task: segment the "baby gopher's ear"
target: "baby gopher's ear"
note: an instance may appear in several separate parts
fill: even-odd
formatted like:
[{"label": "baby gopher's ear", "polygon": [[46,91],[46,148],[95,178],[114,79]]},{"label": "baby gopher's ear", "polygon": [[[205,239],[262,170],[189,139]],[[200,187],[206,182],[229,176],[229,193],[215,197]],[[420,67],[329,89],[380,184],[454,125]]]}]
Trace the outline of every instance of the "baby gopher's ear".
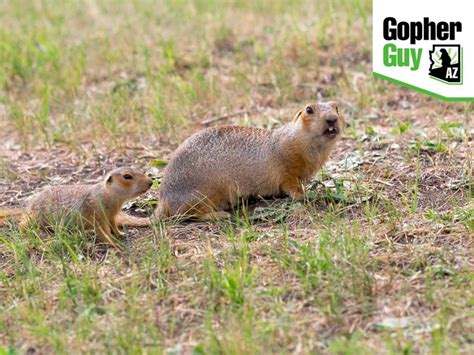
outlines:
[{"label": "baby gopher's ear", "polygon": [[113,178],[111,174],[106,181],[109,185],[110,184],[113,182]]},{"label": "baby gopher's ear", "polygon": [[302,111],[299,111],[295,116],[293,120],[293,121],[297,121],[298,118],[302,115]]},{"label": "baby gopher's ear", "polygon": [[337,113],[338,111],[338,106],[339,106],[338,102],[334,101],[330,101],[329,103],[328,101],[328,105],[329,105],[335,110],[336,110]]}]

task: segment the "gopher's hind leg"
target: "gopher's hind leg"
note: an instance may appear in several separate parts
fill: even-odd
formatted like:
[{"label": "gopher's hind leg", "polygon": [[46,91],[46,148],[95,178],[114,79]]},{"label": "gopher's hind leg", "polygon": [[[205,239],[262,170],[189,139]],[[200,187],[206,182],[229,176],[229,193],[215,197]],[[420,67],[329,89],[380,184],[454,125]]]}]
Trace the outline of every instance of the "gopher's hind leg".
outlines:
[{"label": "gopher's hind leg", "polygon": [[183,214],[188,216],[191,219],[199,220],[204,221],[209,221],[227,219],[230,217],[230,213],[222,210],[223,204],[224,206],[223,200],[219,194],[212,196],[204,196],[199,200],[193,204],[189,204],[184,210]]},{"label": "gopher's hind leg", "polygon": [[199,213],[190,215],[190,218],[202,221],[214,221],[219,220],[228,219],[232,216],[229,212],[223,211],[213,211],[215,212]]}]

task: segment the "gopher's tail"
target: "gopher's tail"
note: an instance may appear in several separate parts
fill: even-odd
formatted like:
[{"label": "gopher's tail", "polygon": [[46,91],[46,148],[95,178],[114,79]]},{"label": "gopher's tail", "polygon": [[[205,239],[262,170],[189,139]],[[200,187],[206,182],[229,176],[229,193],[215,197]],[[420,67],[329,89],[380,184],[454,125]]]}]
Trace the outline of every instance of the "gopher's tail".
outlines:
[{"label": "gopher's tail", "polygon": [[0,209],[0,225],[4,225],[7,219],[12,218],[18,220],[20,220],[24,214],[24,210],[19,208],[17,209]]},{"label": "gopher's tail", "polygon": [[119,226],[143,227],[151,226],[152,222],[153,221],[149,218],[143,218],[129,215],[123,212],[120,212],[117,217],[117,222]]}]

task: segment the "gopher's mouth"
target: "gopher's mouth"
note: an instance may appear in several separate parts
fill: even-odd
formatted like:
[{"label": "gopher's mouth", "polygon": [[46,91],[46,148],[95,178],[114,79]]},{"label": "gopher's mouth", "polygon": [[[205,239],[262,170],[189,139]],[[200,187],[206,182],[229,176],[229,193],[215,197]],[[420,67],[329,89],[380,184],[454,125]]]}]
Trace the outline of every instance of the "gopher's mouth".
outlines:
[{"label": "gopher's mouth", "polygon": [[340,128],[331,126],[332,127],[328,127],[324,132],[324,136],[325,136],[331,139],[335,138],[339,133],[339,129]]},{"label": "gopher's mouth", "polygon": [[142,194],[150,190],[151,186],[152,185],[148,186],[141,191],[140,190],[140,194]]}]

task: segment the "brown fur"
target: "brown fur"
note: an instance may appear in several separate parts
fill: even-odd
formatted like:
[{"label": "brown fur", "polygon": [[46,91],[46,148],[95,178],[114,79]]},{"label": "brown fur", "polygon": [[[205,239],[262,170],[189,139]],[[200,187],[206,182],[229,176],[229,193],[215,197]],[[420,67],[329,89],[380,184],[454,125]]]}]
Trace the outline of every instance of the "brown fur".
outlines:
[{"label": "brown fur", "polygon": [[[296,199],[303,198],[301,186],[322,167],[339,137],[345,122],[334,102],[316,104],[309,104],[290,122],[278,129],[272,130],[233,126],[224,126],[205,129],[188,138],[176,151],[171,159],[162,182],[159,194],[159,205],[155,214],[160,217],[179,215],[205,216],[214,211],[228,208],[236,203],[239,198],[253,196],[270,196],[286,194]],[[336,120],[333,124],[337,131],[334,137],[330,137],[327,131],[330,125],[328,119]],[[313,110],[312,114],[307,112],[308,106]]]},{"label": "brown fur", "polygon": [[24,210],[19,208],[14,208],[16,209],[4,209],[0,210],[0,225],[4,224],[7,219],[7,218],[16,219],[21,219],[24,213]]},{"label": "brown fur", "polygon": [[0,217],[13,216],[17,218],[21,216],[22,221],[21,226],[25,227],[32,223],[36,223],[43,228],[48,229],[59,223],[71,223],[86,230],[94,230],[100,240],[116,246],[112,239],[112,234],[123,235],[118,229],[118,225],[143,226],[146,220],[127,215],[121,211],[123,203],[140,195],[149,189],[152,184],[152,180],[137,170],[126,167],[113,170],[108,174],[102,182],[92,185],[72,185],[49,187],[36,195],[32,198],[25,210],[6,210],[0,211]]}]

